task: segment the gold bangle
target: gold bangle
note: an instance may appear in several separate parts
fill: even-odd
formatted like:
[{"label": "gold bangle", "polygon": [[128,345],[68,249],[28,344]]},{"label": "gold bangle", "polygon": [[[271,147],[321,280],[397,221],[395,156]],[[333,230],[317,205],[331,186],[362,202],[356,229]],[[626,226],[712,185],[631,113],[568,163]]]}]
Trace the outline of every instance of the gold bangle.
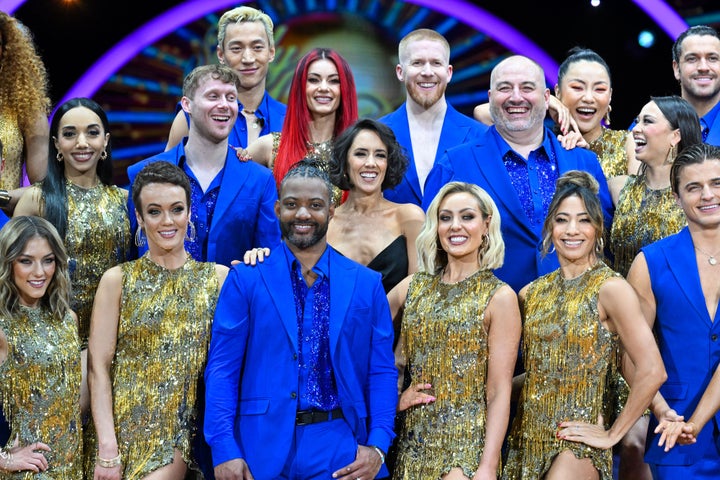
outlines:
[{"label": "gold bangle", "polygon": [[4,464],[3,469],[8,472],[10,472],[10,466],[13,460],[13,456],[9,449],[5,448],[0,448],[0,459],[4,459]]},{"label": "gold bangle", "polygon": [[0,191],[0,208],[3,208],[9,205],[12,199],[12,197],[8,191],[3,189],[1,190]]},{"label": "gold bangle", "polygon": [[118,466],[120,466],[122,462],[122,458],[120,452],[116,457],[109,459],[100,458],[99,453],[96,457],[97,464],[101,467],[106,468],[112,468]]}]

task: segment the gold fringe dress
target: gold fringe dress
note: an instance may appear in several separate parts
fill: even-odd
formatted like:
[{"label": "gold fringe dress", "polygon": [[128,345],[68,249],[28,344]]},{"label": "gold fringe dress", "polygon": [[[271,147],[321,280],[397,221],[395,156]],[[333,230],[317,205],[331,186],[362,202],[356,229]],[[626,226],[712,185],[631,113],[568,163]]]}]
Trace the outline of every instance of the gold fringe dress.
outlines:
[{"label": "gold fringe dress", "polygon": [[95,293],[101,277],[106,270],[129,259],[131,239],[126,197],[120,187],[101,184],[91,188],[81,187],[66,181],[68,208],[68,221],[65,242],[72,289],[71,307],[78,317],[80,342],[83,348],[87,347],[90,319]]},{"label": "gold fringe dress", "polygon": [[[151,261],[147,254],[137,260],[122,264],[122,284],[121,309],[116,350],[111,375],[113,390],[113,405],[115,426],[119,449],[123,457],[123,480],[139,479],[164,466],[172,463],[175,449],[179,450],[190,467],[197,470],[190,450],[194,436],[203,432],[197,432],[197,385],[205,367],[210,336],[210,330],[219,292],[219,285],[214,263],[197,262],[189,258],[183,266],[175,270],[168,270]],[[88,464],[90,478],[94,467],[94,457]],[[91,455],[98,450],[90,449]]]},{"label": "gold fringe dress", "polygon": [[628,180],[621,191],[614,216],[610,237],[610,248],[614,256],[614,269],[621,274],[626,277],[631,264],[635,257],[642,247],[680,231],[687,223],[683,210],[678,206],[670,187],[657,190],[648,188],[643,175],[632,176]]},{"label": "gold fringe dress", "polygon": [[603,172],[606,178],[628,174],[628,165],[627,152],[625,148],[627,139],[629,132],[622,130],[614,130],[603,127],[601,136],[588,144],[588,149],[596,153]]},{"label": "gold fringe dress", "polygon": [[436,402],[411,408],[406,412],[404,424],[400,431],[398,441],[398,458],[394,476],[396,480],[438,479],[455,467],[460,467],[466,476],[472,477],[479,466],[484,447],[486,416],[486,384],[488,353],[488,340],[484,325],[484,312],[491,298],[504,283],[495,277],[491,271],[482,270],[455,284],[442,283],[440,275],[416,273],[409,287],[402,325],[408,369],[413,384],[420,382],[432,384]]},{"label": "gold fringe dress", "polygon": [[531,283],[527,291],[523,307],[523,350],[526,374],[517,413],[508,439],[508,456],[502,479],[538,480],[546,474],[556,456],[565,450],[569,450],[578,458],[589,458],[599,473],[601,480],[612,480],[612,451],[598,449],[582,444],[556,438],[557,425],[566,420],[596,423],[599,415],[607,412],[607,373],[615,367],[617,336],[602,326],[599,317],[598,304],[599,290],[607,279],[618,275],[602,262],[598,262],[592,268],[574,279],[565,279],[558,270],[546,275]]},{"label": "gold fringe dress", "polygon": [[10,190],[15,189],[20,187],[22,183],[22,176],[24,160],[24,136],[20,126],[16,111],[12,108],[0,106],[0,139],[3,145],[3,157],[5,161],[5,167],[0,178],[0,189]]},{"label": "gold fringe dress", "polygon": [[68,312],[62,320],[55,317],[44,307],[31,308],[20,306],[18,315],[11,318],[0,318],[0,328],[7,338],[9,355],[0,367],[0,398],[11,428],[11,435],[7,446],[12,446],[17,435],[21,447],[38,441],[48,444],[53,451],[44,453],[50,467],[44,472],[36,474],[28,471],[8,473],[0,470],[0,479],[52,480],[82,480],[82,444],[80,410],[81,364],[76,322]]}]

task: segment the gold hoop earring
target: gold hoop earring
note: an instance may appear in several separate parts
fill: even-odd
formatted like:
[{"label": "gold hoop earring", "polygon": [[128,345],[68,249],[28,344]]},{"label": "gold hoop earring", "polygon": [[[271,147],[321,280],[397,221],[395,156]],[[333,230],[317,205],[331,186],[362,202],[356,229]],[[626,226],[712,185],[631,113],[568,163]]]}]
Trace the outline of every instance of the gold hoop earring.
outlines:
[{"label": "gold hoop earring", "polygon": [[107,150],[104,149],[101,154],[100,157],[101,160],[106,160],[108,156]]},{"label": "gold hoop earring", "polygon": [[608,105],[608,108],[603,118],[603,120],[605,124],[605,126],[609,127],[611,124],[610,114],[612,110],[612,109],[611,105]]},{"label": "gold hoop earring", "polygon": [[56,155],[56,159],[58,162],[62,162],[64,158],[62,153],[60,152],[59,151]]},{"label": "gold hoop earring", "polygon": [[196,229],[193,222],[189,220],[188,225],[186,231],[185,240],[192,242],[194,242],[196,238]]},{"label": "gold hoop earring", "polygon": [[599,237],[596,241],[595,248],[595,252],[598,254],[602,253],[602,252],[604,248],[604,241],[603,237]]},{"label": "gold hoop earring", "polygon": [[677,144],[671,146],[666,157],[666,163],[671,164],[672,164],[677,156],[677,151],[678,149]]}]

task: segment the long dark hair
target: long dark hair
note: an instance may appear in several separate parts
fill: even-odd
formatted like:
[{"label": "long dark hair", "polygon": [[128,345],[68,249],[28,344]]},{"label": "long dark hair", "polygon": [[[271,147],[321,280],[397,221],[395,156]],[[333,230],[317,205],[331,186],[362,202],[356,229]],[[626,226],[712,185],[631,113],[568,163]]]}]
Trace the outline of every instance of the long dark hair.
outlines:
[{"label": "long dark hair", "polygon": [[[44,218],[51,222],[60,236],[64,240],[67,232],[68,212],[67,194],[64,161],[57,159],[58,153],[53,138],[58,138],[60,121],[67,112],[78,107],[84,107],[94,112],[100,118],[105,134],[109,133],[109,123],[106,114],[100,105],[88,98],[73,98],[60,105],[53,116],[50,126],[49,154],[47,175],[43,181],[41,188],[44,205],[42,210]],[[103,184],[108,185],[112,184],[112,157],[111,138],[106,147],[107,157],[104,159],[100,158],[96,166],[96,173]]]}]

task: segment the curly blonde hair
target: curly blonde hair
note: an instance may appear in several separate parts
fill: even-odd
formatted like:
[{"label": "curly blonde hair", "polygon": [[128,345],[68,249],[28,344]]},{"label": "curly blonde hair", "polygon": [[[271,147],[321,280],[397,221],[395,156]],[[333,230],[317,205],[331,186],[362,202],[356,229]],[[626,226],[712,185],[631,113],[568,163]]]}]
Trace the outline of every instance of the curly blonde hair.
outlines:
[{"label": "curly blonde hair", "polygon": [[24,131],[40,113],[45,115],[49,114],[50,100],[48,94],[48,79],[45,67],[35,48],[30,32],[14,18],[0,11],[0,33],[2,37],[2,53],[0,57],[0,105],[14,105],[20,127]]}]

